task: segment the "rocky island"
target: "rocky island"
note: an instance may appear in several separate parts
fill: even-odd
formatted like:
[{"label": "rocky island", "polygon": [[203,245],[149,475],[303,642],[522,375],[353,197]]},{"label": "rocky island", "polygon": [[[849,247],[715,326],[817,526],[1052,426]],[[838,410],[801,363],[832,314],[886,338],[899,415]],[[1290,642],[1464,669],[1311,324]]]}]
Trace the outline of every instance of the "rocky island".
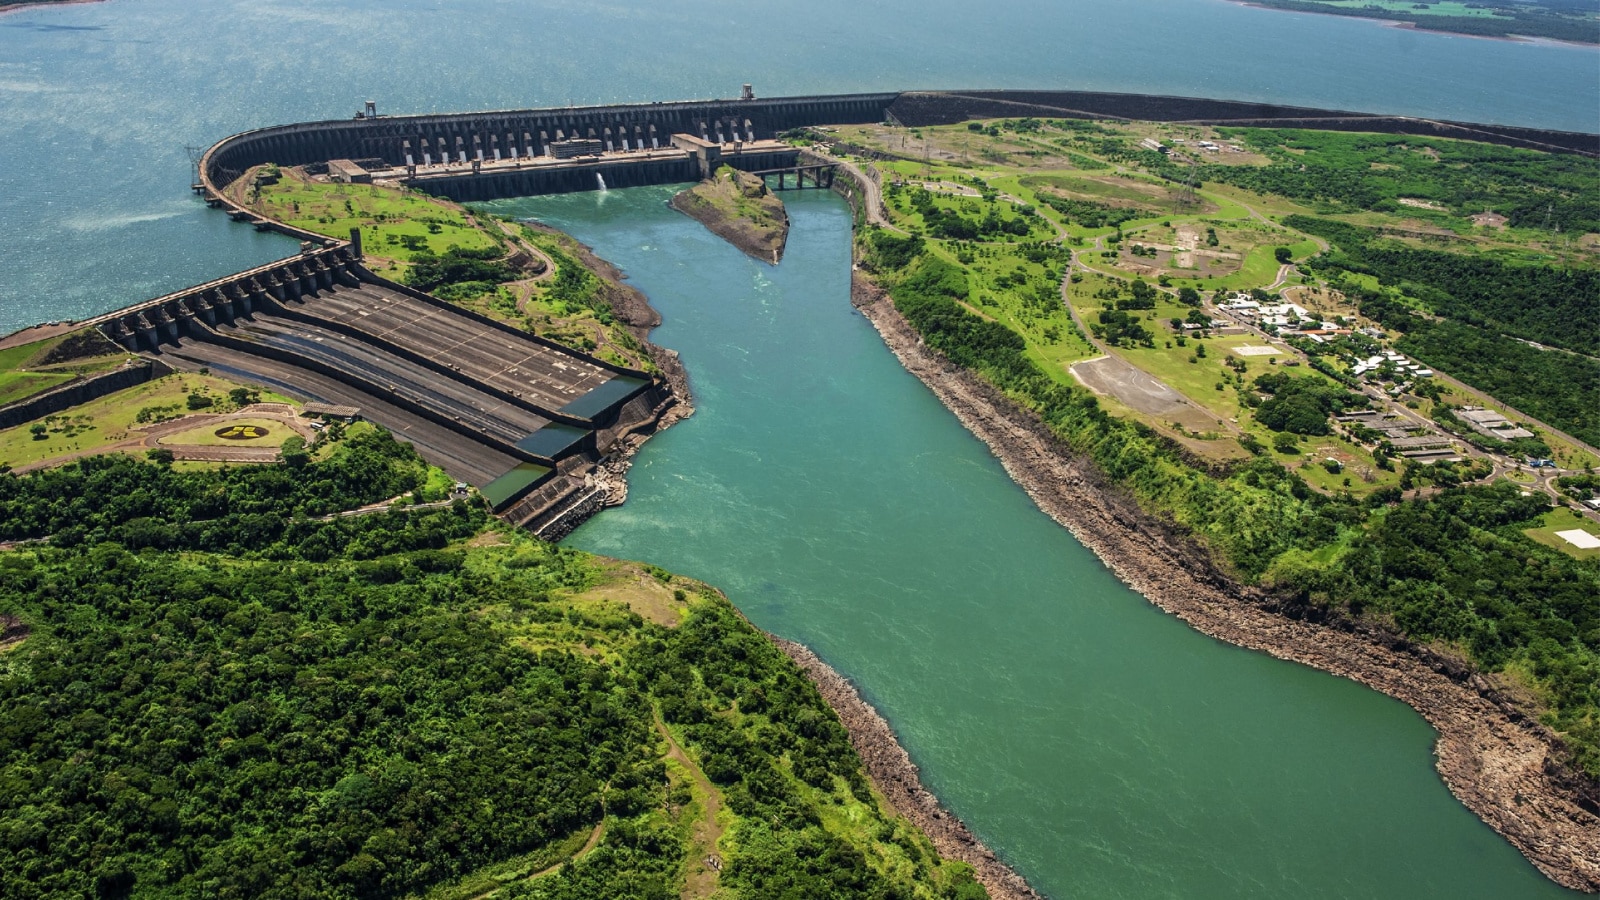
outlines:
[{"label": "rocky island", "polygon": [[701,222],[710,230],[752,257],[775,264],[781,260],[789,229],[789,221],[782,202],[767,187],[763,179],[723,165],[708,179],[674,196],[671,202],[672,207]]}]

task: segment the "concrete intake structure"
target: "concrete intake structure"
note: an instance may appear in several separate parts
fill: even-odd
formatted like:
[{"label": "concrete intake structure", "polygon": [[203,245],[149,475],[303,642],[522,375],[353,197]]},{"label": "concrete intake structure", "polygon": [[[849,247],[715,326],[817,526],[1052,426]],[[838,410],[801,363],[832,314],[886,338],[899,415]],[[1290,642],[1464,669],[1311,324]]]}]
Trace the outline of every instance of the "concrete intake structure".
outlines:
[{"label": "concrete intake structure", "polygon": [[205,369],[309,401],[351,407],[415,445],[424,458],[481,489],[496,511],[524,525],[584,487],[582,476],[610,450],[618,435],[644,424],[671,396],[664,384],[645,373],[612,365],[371,274],[356,256],[352,245],[336,244],[129,307],[87,322],[126,348],[181,370]]}]

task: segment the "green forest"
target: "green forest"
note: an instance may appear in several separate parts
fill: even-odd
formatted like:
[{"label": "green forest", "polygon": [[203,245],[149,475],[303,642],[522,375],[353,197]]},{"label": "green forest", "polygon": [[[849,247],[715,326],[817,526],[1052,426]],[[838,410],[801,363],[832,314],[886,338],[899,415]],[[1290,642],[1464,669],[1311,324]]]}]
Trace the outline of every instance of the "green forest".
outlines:
[{"label": "green forest", "polygon": [[[919,244],[875,228],[861,231],[861,259],[929,346],[993,383],[1015,401],[1034,411],[1055,434],[1128,491],[1151,513],[1176,523],[1207,548],[1220,568],[1272,592],[1291,616],[1362,616],[1414,640],[1460,650],[1482,668],[1524,681],[1540,697],[1544,721],[1564,735],[1577,767],[1600,778],[1600,602],[1600,562],[1573,558],[1524,537],[1520,530],[1537,525],[1548,507],[1544,497],[1523,497],[1514,485],[1451,487],[1428,501],[1399,502],[1398,491],[1378,492],[1367,500],[1319,493],[1265,454],[1221,470],[1198,467],[1184,450],[1138,422],[1108,414],[1089,390],[1051,378],[1026,355],[1021,337],[1001,323],[981,318],[964,308],[969,288],[965,270],[924,252]],[[1298,422],[1300,404],[1330,409],[1346,401],[1342,392],[1305,392],[1297,380],[1279,376],[1260,386],[1273,391],[1286,429]]]},{"label": "green forest", "polygon": [[1420,28],[1483,37],[1525,36],[1592,44],[1600,43],[1600,19],[1596,18],[1594,5],[1583,0],[1503,0],[1465,4],[1470,8],[1489,11],[1488,15],[1453,15],[1434,10],[1439,0],[1430,0],[1386,6],[1368,2],[1357,5],[1335,5],[1339,0],[1255,0],[1264,6],[1290,11],[1374,18],[1411,23]]},{"label": "green forest", "polygon": [[[0,475],[0,534],[9,540],[49,538],[0,553],[0,619],[7,622],[0,679],[0,894],[8,898],[100,897],[167,898],[539,897],[677,898],[690,861],[692,825],[705,804],[683,767],[668,763],[667,734],[683,744],[730,811],[720,883],[738,897],[981,898],[967,866],[939,860],[921,832],[881,808],[836,717],[796,667],[713,591],[653,569],[683,610],[680,625],[646,620],[624,603],[588,597],[608,562],[503,529],[472,503],[325,519],[316,516],[415,490],[428,472],[410,447],[376,431],[345,439],[326,458],[276,466],[187,471],[124,457],[91,458],[37,476]],[[591,834],[595,848],[559,866]]]},{"label": "green forest", "polygon": [[1550,154],[1483,143],[1383,134],[1256,128],[1218,130],[1221,135],[1239,140],[1271,161],[1267,166],[1205,165],[1201,171],[1202,178],[1327,207],[1328,212],[1359,210],[1427,216],[1427,210],[1398,203],[1400,198],[1433,202],[1459,217],[1492,210],[1508,217],[1511,227],[1556,230],[1572,236],[1600,230],[1600,160],[1575,154]]}]

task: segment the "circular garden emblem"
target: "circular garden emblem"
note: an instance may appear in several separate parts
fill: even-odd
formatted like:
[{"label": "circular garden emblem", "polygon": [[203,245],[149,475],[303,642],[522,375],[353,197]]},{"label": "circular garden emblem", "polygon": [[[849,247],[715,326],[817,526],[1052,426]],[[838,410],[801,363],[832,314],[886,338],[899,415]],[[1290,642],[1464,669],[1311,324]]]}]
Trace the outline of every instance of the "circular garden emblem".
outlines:
[{"label": "circular garden emblem", "polygon": [[233,425],[217,429],[214,436],[227,440],[250,440],[262,438],[269,434],[269,430],[265,427],[254,425]]}]

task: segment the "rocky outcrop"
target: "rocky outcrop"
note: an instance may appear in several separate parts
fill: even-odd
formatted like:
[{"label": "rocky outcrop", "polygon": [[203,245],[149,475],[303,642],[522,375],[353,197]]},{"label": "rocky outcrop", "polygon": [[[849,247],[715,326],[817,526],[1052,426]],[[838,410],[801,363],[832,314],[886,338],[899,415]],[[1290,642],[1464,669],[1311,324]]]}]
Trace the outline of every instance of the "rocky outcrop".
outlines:
[{"label": "rocky outcrop", "polygon": [[1144,513],[1122,490],[1056,438],[1031,413],[1016,406],[986,382],[931,351],[878,288],[857,275],[851,299],[878,330],[892,351],[996,456],[1042,510],[1064,526],[1134,590],[1207,635],[1358,681],[1412,706],[1439,732],[1435,765],[1451,792],[1555,882],[1577,890],[1600,892],[1600,823],[1593,785],[1563,764],[1564,750],[1556,736],[1499,695],[1485,679],[1468,668],[1366,624],[1352,621],[1311,622],[1285,614],[1270,595],[1237,583],[1218,571],[1204,551],[1173,526]]},{"label": "rocky outcrop", "polygon": [[674,196],[670,202],[673,208],[701,222],[710,230],[750,256],[774,264],[780,262],[786,242],[789,222],[783,203],[768,188],[761,178],[724,166],[710,178]]}]

